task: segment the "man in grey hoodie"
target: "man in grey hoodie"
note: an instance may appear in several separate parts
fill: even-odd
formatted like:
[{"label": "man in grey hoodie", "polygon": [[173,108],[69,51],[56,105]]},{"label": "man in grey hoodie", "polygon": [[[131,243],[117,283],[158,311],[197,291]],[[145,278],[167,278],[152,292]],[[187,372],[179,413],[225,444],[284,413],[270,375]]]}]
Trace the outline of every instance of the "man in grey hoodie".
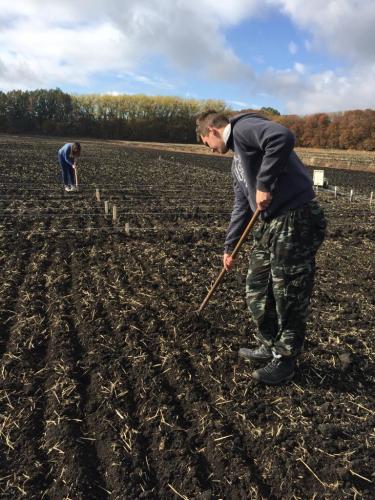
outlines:
[{"label": "man in grey hoodie", "polygon": [[323,212],[316,200],[310,175],[294,151],[295,138],[289,130],[281,125],[255,113],[241,114],[229,119],[224,115],[211,110],[198,116],[196,123],[197,139],[214,151],[224,155],[231,149],[234,153],[232,172],[235,199],[224,246],[223,266],[229,271],[233,265],[232,252],[256,207],[261,210],[261,221],[254,235],[254,245],[250,258],[249,269],[246,281],[246,298],[249,310],[257,326],[257,338],[259,345],[255,349],[241,348],[238,355],[248,360],[268,362],[265,366],[252,372],[253,378],[266,384],[277,385],[294,377],[297,357],[301,354],[306,332],[306,323],[315,274],[315,255],[324,239],[326,224]]}]

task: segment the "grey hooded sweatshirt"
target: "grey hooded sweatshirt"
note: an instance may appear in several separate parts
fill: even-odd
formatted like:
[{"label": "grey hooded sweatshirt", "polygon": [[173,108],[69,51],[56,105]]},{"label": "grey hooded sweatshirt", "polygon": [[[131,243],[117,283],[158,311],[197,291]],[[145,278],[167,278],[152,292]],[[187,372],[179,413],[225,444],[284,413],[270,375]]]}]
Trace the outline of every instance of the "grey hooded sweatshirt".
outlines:
[{"label": "grey hooded sweatshirt", "polygon": [[234,191],[234,203],[224,245],[224,251],[229,254],[234,248],[256,207],[256,191],[272,192],[272,201],[269,207],[261,213],[261,219],[268,221],[292,209],[298,208],[311,200],[315,197],[311,178],[308,171],[294,151],[295,139],[291,131],[282,125],[255,114],[251,113],[236,116],[230,120],[231,132],[227,141],[227,145],[234,153],[231,171],[232,171]]}]

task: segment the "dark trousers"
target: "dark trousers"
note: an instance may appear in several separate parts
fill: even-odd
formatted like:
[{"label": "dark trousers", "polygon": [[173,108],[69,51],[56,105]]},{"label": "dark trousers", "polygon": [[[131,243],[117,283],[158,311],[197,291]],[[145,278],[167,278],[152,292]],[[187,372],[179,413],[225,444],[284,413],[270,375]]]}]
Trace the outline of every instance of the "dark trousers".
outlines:
[{"label": "dark trousers", "polygon": [[62,178],[64,186],[75,185],[75,175],[74,170],[72,166],[66,162],[62,156],[58,155],[58,158],[62,173]]},{"label": "dark trousers", "polygon": [[258,328],[258,337],[260,342],[270,347],[278,354],[285,356],[294,356],[299,354],[302,349],[306,332],[306,325],[310,301],[314,283],[315,267],[315,255],[325,236],[326,223],[323,211],[315,200],[277,217],[268,222],[263,221],[254,235],[255,239],[254,247],[250,258],[249,269],[246,281],[246,297],[249,310]]}]

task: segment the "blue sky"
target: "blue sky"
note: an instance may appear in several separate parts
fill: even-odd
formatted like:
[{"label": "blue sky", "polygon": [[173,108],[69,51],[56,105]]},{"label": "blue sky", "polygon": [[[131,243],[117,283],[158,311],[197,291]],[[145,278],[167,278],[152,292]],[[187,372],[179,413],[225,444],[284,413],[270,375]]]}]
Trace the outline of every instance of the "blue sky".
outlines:
[{"label": "blue sky", "polygon": [[71,93],[175,95],[200,99],[221,99],[234,108],[273,106],[283,113],[309,114],[315,112],[375,108],[375,94],[373,87],[375,72],[375,8],[372,0],[312,0],[305,2],[298,0],[188,0],[51,0],[47,3],[42,0],[0,0],[0,90],[7,91],[13,89],[58,88]]}]

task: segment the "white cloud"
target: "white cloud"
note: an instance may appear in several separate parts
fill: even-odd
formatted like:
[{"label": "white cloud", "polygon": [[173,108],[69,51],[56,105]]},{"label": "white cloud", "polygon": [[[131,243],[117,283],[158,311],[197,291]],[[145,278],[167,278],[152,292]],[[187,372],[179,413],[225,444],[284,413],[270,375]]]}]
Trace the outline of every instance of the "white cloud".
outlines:
[{"label": "white cloud", "polygon": [[288,45],[288,49],[291,54],[294,55],[298,52],[298,47],[292,40]]},{"label": "white cloud", "polygon": [[260,106],[257,104],[252,104],[247,102],[234,100],[230,100],[225,102],[232,108],[236,110],[243,109],[259,109]]},{"label": "white cloud", "polygon": [[152,54],[165,57],[175,67],[183,71],[195,71],[205,76],[221,80],[232,80],[235,73],[240,78],[251,78],[251,71],[246,65],[242,63],[228,45],[220,29],[241,19],[244,14],[243,6],[252,2],[237,0],[234,4],[230,15],[228,6],[220,4],[215,8],[213,0],[208,0],[185,2],[173,2],[169,0],[145,0],[141,2],[132,2],[122,14],[118,12],[113,21],[125,35],[128,44],[133,47],[138,47],[143,54]]},{"label": "white cloud", "polygon": [[[336,110],[360,107],[375,107],[375,94],[372,89],[375,73],[374,49],[375,45],[375,10],[372,1],[366,0],[311,0],[302,6],[300,0],[233,0],[225,2],[214,0],[129,0],[51,0],[47,3],[43,0],[0,0],[0,89],[66,86],[88,86],[95,76],[117,75],[153,87],[155,91],[173,88],[173,82],[162,78],[162,72],[149,75],[145,69],[149,60],[160,58],[170,71],[177,70],[187,77],[246,85],[250,92],[266,93],[282,101],[290,112],[312,112],[320,110]],[[224,35],[226,28],[231,28],[251,17],[264,16],[277,10],[283,12],[298,27],[306,32],[305,48],[310,51],[319,50],[338,56],[352,65],[345,71],[334,68],[329,71],[313,72],[300,58],[293,67],[278,71],[270,69],[257,76],[250,66],[242,62]],[[292,40],[287,48],[291,54],[300,53],[298,45]]]},{"label": "white cloud", "polygon": [[294,69],[297,73],[302,74],[306,73],[306,66],[304,64],[296,62],[294,65]]},{"label": "white cloud", "polygon": [[[158,0],[129,1],[125,4],[119,0],[72,0],[50,1],[47,9],[41,0],[21,0],[12,4],[4,0],[0,0],[1,19],[0,26],[0,55],[8,71],[0,73],[0,87],[25,86],[67,84],[85,85],[97,73],[105,74],[110,71],[120,72],[136,70],[154,56],[164,58],[174,67],[182,71],[194,71],[204,77],[227,81],[232,80],[234,74],[241,79],[251,78],[251,71],[230,48],[221,31],[221,27],[234,24],[253,12],[259,1],[237,0],[230,6],[226,4],[217,6],[213,0],[194,0],[188,3],[182,1]],[[20,59],[36,71],[29,71],[23,77],[17,68]]]},{"label": "white cloud", "polygon": [[285,103],[286,112],[298,114],[308,114],[318,112],[328,112],[353,109],[375,108],[375,97],[373,89],[373,82],[375,78],[375,65],[344,74],[336,73],[332,70],[324,71],[320,73],[302,72],[295,68],[282,71],[269,70],[266,74],[259,77],[258,85],[267,90],[271,95],[276,96]]},{"label": "white cloud", "polygon": [[287,69],[282,72],[269,74],[267,79],[262,75],[259,79],[259,84],[266,86],[273,95],[277,95],[285,104],[287,111],[295,113],[311,113],[321,111],[332,111],[350,109],[375,108],[375,94],[373,90],[373,83],[375,75],[375,29],[375,10],[372,0],[311,0],[302,6],[300,0],[269,0],[278,7],[300,28],[311,34],[311,39],[305,39],[305,47],[307,51],[320,50],[335,56],[340,56],[342,60],[350,62],[350,67],[345,70],[334,68],[328,71],[314,72],[297,62],[292,69]]},{"label": "white cloud", "polygon": [[102,96],[116,96],[114,97],[122,95],[122,93],[117,91],[109,91],[101,93]]},{"label": "white cloud", "polygon": [[150,78],[149,76],[129,72],[117,75],[117,77],[123,79],[127,79],[147,85],[170,90],[174,89],[174,85],[162,78]]},{"label": "white cloud", "polygon": [[0,78],[1,87],[13,88],[17,86],[30,87],[42,85],[46,87],[58,84],[73,84],[83,85],[87,83],[91,75],[97,72],[105,72],[118,69],[128,69],[126,48],[121,43],[123,34],[113,26],[107,23],[96,26],[85,26],[80,29],[47,26],[40,22],[32,24],[28,21],[21,20],[15,27],[8,27],[0,31],[0,56],[7,70]]},{"label": "white cloud", "polygon": [[317,47],[329,51],[334,54],[349,58],[356,63],[360,62],[367,63],[374,60],[375,34],[375,8],[372,0],[311,0],[302,6],[300,0],[269,0],[277,6],[301,28],[311,33],[313,37],[313,44]]},{"label": "white cloud", "polygon": [[304,42],[304,46],[306,50],[307,52],[308,50],[308,52],[312,50],[312,45],[310,41],[311,40],[305,40]]}]

